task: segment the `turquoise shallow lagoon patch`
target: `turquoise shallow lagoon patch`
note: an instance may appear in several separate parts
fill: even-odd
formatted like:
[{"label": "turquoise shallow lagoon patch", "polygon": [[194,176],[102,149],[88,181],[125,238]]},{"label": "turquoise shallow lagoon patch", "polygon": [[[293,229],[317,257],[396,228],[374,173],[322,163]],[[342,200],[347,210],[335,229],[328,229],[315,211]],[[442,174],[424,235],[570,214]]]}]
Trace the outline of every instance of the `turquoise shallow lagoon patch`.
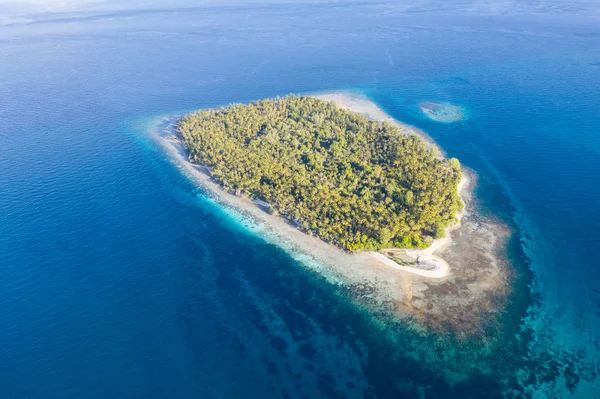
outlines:
[{"label": "turquoise shallow lagoon patch", "polygon": [[446,123],[453,123],[463,121],[467,118],[465,110],[460,106],[445,102],[440,102],[424,101],[419,104],[420,111],[430,119],[437,122]]}]

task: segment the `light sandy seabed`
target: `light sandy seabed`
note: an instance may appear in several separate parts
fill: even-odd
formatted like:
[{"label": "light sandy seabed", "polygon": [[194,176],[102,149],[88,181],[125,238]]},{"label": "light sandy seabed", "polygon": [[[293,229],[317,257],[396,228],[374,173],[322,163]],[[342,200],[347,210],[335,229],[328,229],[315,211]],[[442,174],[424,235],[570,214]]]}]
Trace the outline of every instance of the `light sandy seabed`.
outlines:
[{"label": "light sandy seabed", "polygon": [[[477,331],[480,325],[479,321],[501,309],[508,284],[508,269],[503,255],[510,231],[499,221],[475,211],[476,205],[472,192],[476,184],[476,177],[471,171],[465,171],[467,178],[461,192],[465,206],[460,225],[449,229],[448,239],[436,241],[435,245],[423,251],[438,259],[443,259],[451,265],[449,273],[434,278],[405,271],[407,267],[399,265],[382,255],[369,252],[354,254],[347,253],[313,236],[303,233],[285,219],[266,212],[250,199],[233,195],[224,191],[210,176],[206,168],[189,162],[184,144],[177,136],[175,126],[176,118],[167,118],[154,125],[152,135],[166,151],[172,161],[205,190],[212,199],[241,216],[250,219],[266,240],[282,248],[304,264],[314,269],[328,279],[350,287],[358,302],[367,306],[377,306],[403,317],[412,317],[430,326],[452,325],[464,333]],[[419,130],[394,120],[369,99],[352,93],[343,92],[314,95],[319,98],[333,101],[340,106],[365,115],[375,120],[392,122],[409,134],[417,134],[430,144],[437,147],[431,139]]]}]

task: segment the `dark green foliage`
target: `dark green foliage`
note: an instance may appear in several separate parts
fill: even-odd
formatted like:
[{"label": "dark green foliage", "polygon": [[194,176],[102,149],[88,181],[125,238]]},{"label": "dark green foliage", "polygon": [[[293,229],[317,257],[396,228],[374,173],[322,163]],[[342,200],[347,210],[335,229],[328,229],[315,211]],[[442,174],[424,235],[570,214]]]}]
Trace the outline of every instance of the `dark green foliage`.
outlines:
[{"label": "dark green foliage", "polygon": [[420,138],[402,133],[398,128],[386,123],[377,123],[355,113],[339,109],[332,103],[308,97],[289,96],[284,98],[262,100],[246,105],[236,105],[216,110],[199,111],[180,119],[178,126],[187,146],[191,161],[210,166],[212,176],[230,191],[266,201],[271,204],[275,211],[298,223],[301,228],[347,250],[374,249],[391,246],[408,247],[423,247],[446,226],[452,222],[461,204],[456,187],[461,177],[460,166],[457,160],[443,160],[436,157]]},{"label": "dark green foliage", "polygon": [[440,223],[437,223],[434,227],[433,234],[433,238],[437,239],[442,238],[445,236],[445,228],[444,224]]}]

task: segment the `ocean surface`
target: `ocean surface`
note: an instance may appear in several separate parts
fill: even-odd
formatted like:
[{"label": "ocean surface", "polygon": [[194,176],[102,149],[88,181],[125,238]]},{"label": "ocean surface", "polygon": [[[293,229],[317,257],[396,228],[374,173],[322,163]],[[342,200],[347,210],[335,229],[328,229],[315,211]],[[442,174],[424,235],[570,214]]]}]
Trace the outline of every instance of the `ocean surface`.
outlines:
[{"label": "ocean surface", "polygon": [[[242,2],[190,1],[68,1],[60,2],[0,2],[0,398],[359,398],[600,397],[600,7],[593,1],[461,2],[423,1]],[[271,96],[342,89],[363,93],[396,118],[423,129],[447,151],[479,175],[477,194],[483,209],[504,219],[514,231],[508,254],[516,279],[507,311],[483,336],[460,339],[451,333],[423,331],[357,305],[349,292],[262,239],[250,223],[216,206],[173,164],[147,134],[157,117]],[[418,109],[421,101],[442,101],[463,107],[467,119],[446,125],[429,119]]]}]

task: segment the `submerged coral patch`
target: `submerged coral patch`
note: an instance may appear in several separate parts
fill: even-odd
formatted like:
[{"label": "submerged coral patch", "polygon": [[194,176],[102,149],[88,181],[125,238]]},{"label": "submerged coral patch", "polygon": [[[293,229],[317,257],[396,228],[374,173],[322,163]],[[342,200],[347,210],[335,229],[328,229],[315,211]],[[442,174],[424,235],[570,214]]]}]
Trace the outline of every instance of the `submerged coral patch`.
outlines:
[{"label": "submerged coral patch", "polygon": [[462,121],[466,119],[466,111],[461,107],[450,103],[442,102],[435,102],[427,101],[419,104],[419,107],[422,113],[426,115],[428,118],[437,122],[446,123],[453,123]]}]

